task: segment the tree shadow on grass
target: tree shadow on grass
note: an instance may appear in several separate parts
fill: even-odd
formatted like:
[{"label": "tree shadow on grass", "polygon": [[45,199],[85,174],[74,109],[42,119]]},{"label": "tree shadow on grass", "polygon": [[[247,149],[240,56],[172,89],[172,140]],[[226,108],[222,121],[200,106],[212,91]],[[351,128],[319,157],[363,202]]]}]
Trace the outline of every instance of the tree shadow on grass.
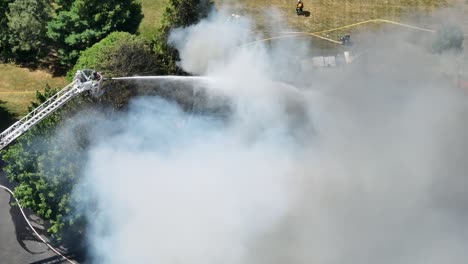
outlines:
[{"label": "tree shadow on grass", "polygon": [[[0,133],[1,133],[7,128],[13,124],[16,120],[15,115],[8,110],[5,106],[5,101],[0,100]],[[4,164],[2,159],[0,155],[0,171]]]},{"label": "tree shadow on grass", "polygon": [[0,100],[0,133],[7,128],[13,124],[16,120],[15,115],[8,110],[5,106],[5,101]]}]

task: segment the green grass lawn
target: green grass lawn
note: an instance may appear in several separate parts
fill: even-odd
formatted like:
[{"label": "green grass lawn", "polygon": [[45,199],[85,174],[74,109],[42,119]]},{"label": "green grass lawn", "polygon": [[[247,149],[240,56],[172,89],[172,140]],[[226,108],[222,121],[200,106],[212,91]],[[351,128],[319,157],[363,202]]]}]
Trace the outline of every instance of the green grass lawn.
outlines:
[{"label": "green grass lawn", "polygon": [[[226,8],[233,13],[250,16],[254,19],[257,26],[260,31],[271,31],[288,27],[296,30],[312,32],[334,28],[366,20],[379,18],[400,21],[404,18],[408,22],[418,23],[429,14],[438,8],[452,6],[457,3],[468,5],[461,0],[382,0],[378,1],[368,0],[303,0],[305,5],[305,10],[311,12],[309,17],[299,17],[295,15],[295,8],[296,0],[240,0],[236,1],[224,0],[214,0],[217,8]],[[148,39],[152,38],[159,27],[162,15],[167,4],[167,0],[141,0],[144,14],[144,19],[140,25],[139,32]]]},{"label": "green grass lawn", "polygon": [[66,86],[67,82],[63,77],[53,77],[49,74],[43,71],[37,70],[33,71],[10,64],[0,64],[0,102],[4,102],[3,106],[17,117],[19,117],[25,114],[30,103],[35,97],[35,90],[44,90],[46,84],[48,84],[52,87],[62,87]]},{"label": "green grass lawn", "polygon": [[141,0],[144,17],[140,25],[139,30],[142,36],[143,36],[149,40],[155,35],[160,25],[160,22],[164,11],[168,1],[166,0]]},{"label": "green grass lawn", "polygon": [[[304,10],[310,12],[310,17],[296,16],[295,11],[296,0],[239,0],[239,2],[225,5],[233,12],[243,15],[248,15],[253,17],[259,29],[271,31],[282,29],[286,26],[296,31],[300,31],[313,32],[335,28],[362,21],[373,19],[387,19],[397,21],[403,20],[408,22],[419,23],[421,17],[427,17],[430,13],[438,8],[448,6],[457,0],[386,0],[382,1],[360,0],[303,0],[305,6]],[[353,28],[347,31],[353,31]],[[217,5],[221,5],[220,1]]]}]

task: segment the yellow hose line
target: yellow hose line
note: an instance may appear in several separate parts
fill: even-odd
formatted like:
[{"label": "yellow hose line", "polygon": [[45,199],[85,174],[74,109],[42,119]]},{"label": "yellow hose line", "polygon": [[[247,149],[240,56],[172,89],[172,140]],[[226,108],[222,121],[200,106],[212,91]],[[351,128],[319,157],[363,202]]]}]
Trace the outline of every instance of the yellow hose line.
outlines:
[{"label": "yellow hose line", "polygon": [[304,32],[298,32],[298,33],[287,35],[271,37],[271,38],[262,39],[244,44],[240,46],[247,46],[262,42],[278,39],[283,38],[299,37],[310,36],[319,38],[333,43],[340,44],[341,44],[341,42],[328,38],[312,33]]},{"label": "yellow hose line", "polygon": [[326,33],[339,30],[357,26],[370,23],[387,23],[400,26],[422,31],[431,32],[433,33],[437,31],[429,29],[410,25],[389,20],[381,19],[372,19],[370,20],[364,21],[351,24],[340,27],[327,30],[319,31],[313,33],[318,34]]},{"label": "yellow hose line", "polygon": [[413,29],[418,30],[434,33],[437,31],[430,29],[428,29],[424,28],[410,25],[393,21],[389,20],[380,19],[376,19],[376,22],[380,22],[392,24],[396,25]]},{"label": "yellow hose line", "polygon": [[[365,24],[372,23],[386,23],[413,29],[433,33],[437,32],[434,30],[415,26],[394,21],[383,19],[370,19],[372,20],[367,20],[331,29],[313,32],[274,32],[280,34],[291,34],[284,36],[278,36],[262,39],[247,43],[241,46],[245,46],[277,39],[283,38],[296,37],[301,36],[308,35],[322,39],[337,44],[341,44],[341,42],[328,38],[319,35],[317,34],[321,34],[335,31],[348,28],[354,27]],[[464,34],[464,36],[468,36],[468,34]]]},{"label": "yellow hose line", "polygon": [[308,33],[306,34],[317,38],[318,38],[331,42],[338,44],[342,44],[341,42],[328,38],[321,36],[315,33]]}]

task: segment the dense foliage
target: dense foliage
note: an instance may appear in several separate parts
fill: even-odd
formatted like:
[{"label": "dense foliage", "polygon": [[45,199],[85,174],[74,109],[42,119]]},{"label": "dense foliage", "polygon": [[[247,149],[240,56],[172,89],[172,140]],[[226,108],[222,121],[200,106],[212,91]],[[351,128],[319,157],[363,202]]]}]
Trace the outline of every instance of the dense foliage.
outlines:
[{"label": "dense foliage", "polygon": [[8,28],[8,22],[7,15],[9,12],[9,4],[15,0],[3,0],[1,1],[0,2],[0,60],[6,61],[11,55],[10,49],[8,43],[9,39]]},{"label": "dense foliage", "polygon": [[[163,74],[158,65],[158,61],[156,55],[152,52],[150,47],[146,40],[141,37],[124,32],[114,32],[104,39],[82,53],[74,68],[67,74],[70,80],[78,69],[98,69],[106,77],[131,76],[136,74],[141,75],[146,75]],[[106,82],[103,89],[111,89],[111,91],[106,93],[100,98],[99,103],[118,109],[125,107],[130,99],[137,94],[137,90],[133,83],[125,82]]]},{"label": "dense foliage", "polygon": [[8,29],[9,33],[8,40],[12,54],[17,61],[24,61],[37,60],[43,57],[47,54],[47,38],[45,24],[50,20],[50,16],[52,12],[52,8],[49,0],[17,0],[10,4],[9,5],[9,13],[7,14],[8,22]]},{"label": "dense foliage", "polygon": [[[9,111],[5,105],[5,102],[1,100],[0,101],[0,131],[2,131],[8,127],[10,125],[14,123],[14,114]],[[1,165],[1,160],[0,162],[0,167]]]},{"label": "dense foliage", "polygon": [[90,0],[3,0],[0,3],[0,59],[4,61],[14,61],[22,63],[40,63],[45,60],[50,62],[50,58],[56,59],[52,63],[60,62],[61,68],[55,64],[55,68],[68,69],[74,64],[79,57],[79,53],[104,38],[109,34],[115,31],[136,32],[143,17],[140,2],[136,0],[108,0],[102,1]]},{"label": "dense foliage", "polygon": [[76,0],[56,0],[55,2],[57,5],[57,11],[59,12],[65,10],[69,10],[74,2]]},{"label": "dense foliage", "polygon": [[55,44],[58,50],[60,61],[63,65],[73,65],[78,58],[79,53],[105,37],[113,31],[123,31],[135,33],[143,17],[141,9],[141,4],[131,0],[115,0],[111,1],[93,0],[75,0],[69,10],[60,11],[56,17],[48,24],[48,36]]},{"label": "dense foliage", "polygon": [[66,77],[71,78],[77,70],[89,68],[98,69],[106,76],[125,76],[129,74],[155,74],[159,73],[157,58],[152,52],[148,43],[141,37],[124,32],[113,32],[107,37],[83,52],[75,65]]}]

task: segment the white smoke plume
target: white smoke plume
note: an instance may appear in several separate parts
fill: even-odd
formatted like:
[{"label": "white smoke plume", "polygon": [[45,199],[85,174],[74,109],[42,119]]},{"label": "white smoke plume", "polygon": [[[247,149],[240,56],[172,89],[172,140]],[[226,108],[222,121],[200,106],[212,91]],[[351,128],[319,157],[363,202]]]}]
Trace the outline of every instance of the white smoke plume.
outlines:
[{"label": "white smoke plume", "polygon": [[[450,77],[441,75],[448,59],[430,53],[417,43],[405,42],[405,34],[395,34],[367,44],[367,54],[347,68],[310,72],[302,72],[299,61],[308,57],[306,41],[288,40],[269,48],[264,44],[238,48],[248,37],[251,22],[227,23],[221,14],[213,14],[210,18],[192,27],[176,30],[170,40],[180,51],[182,67],[189,72],[214,77],[207,89],[228,98],[229,117],[216,118],[218,113],[195,115],[184,111],[174,103],[158,97],[142,97],[134,100],[126,114],[95,126],[95,143],[90,151],[85,175],[88,192],[96,197],[98,210],[91,220],[90,241],[93,263],[234,264],[311,263],[411,263],[415,264],[464,263],[468,257],[468,196],[466,192],[468,164],[468,109],[466,91],[454,89]],[[77,190],[76,195],[88,195]],[[390,38],[394,43],[384,45]]]}]

